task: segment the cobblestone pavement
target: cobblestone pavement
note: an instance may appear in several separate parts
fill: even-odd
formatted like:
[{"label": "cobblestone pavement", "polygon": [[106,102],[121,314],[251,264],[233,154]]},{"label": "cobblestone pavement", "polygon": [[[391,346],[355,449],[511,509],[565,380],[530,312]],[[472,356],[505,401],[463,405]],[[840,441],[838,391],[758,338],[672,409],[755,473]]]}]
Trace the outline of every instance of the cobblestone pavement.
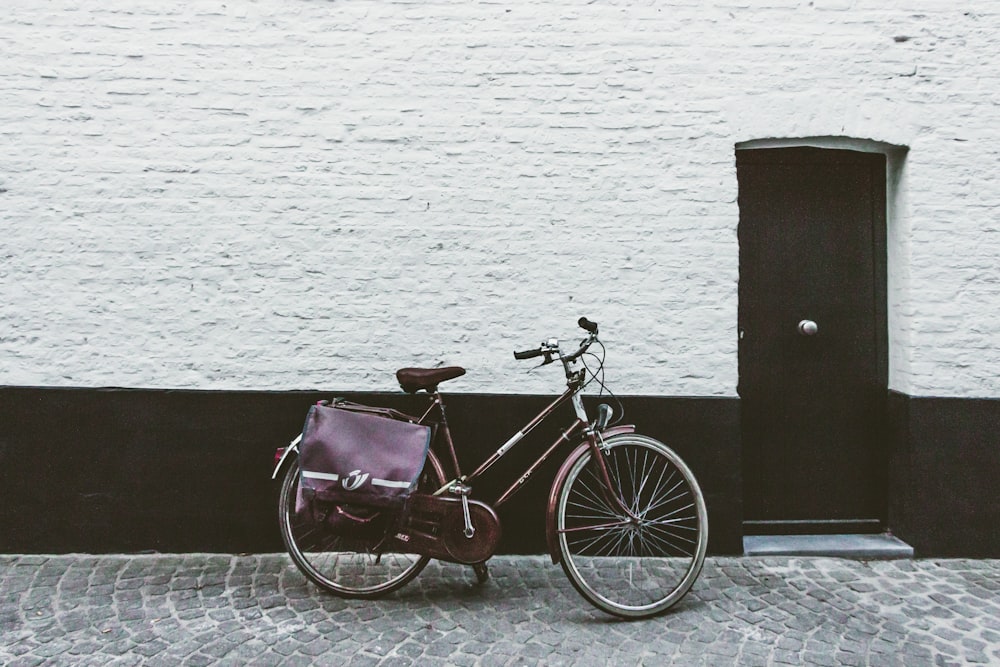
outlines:
[{"label": "cobblestone pavement", "polygon": [[866,562],[817,558],[710,558],[693,590],[677,607],[656,620],[620,622],[589,607],[564,578],[561,569],[541,557],[500,557],[491,561],[491,582],[478,586],[470,568],[434,563],[410,586],[378,602],[347,601],[328,596],[306,582],[284,555],[241,556],[190,555],[182,556],[0,556],[0,663],[7,665],[425,665],[642,664],[723,665],[901,665],[1000,664],[1000,561],[969,560]]}]

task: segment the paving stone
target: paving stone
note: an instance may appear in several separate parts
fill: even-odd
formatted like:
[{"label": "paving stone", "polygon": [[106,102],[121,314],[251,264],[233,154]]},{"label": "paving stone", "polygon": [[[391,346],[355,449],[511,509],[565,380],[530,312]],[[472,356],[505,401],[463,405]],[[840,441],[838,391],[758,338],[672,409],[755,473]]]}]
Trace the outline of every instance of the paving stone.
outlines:
[{"label": "paving stone", "polygon": [[104,556],[2,557],[0,565],[0,664],[191,665],[413,665],[439,661],[461,666],[645,664],[767,665],[907,665],[1000,664],[1000,586],[1000,560],[906,561],[871,563],[819,558],[710,558],[692,593],[670,612],[656,619],[631,623],[614,620],[589,607],[544,557],[501,557],[491,561],[491,582],[478,587],[467,569],[434,562],[404,590],[376,601],[340,600],[309,585],[284,555],[234,556]]}]

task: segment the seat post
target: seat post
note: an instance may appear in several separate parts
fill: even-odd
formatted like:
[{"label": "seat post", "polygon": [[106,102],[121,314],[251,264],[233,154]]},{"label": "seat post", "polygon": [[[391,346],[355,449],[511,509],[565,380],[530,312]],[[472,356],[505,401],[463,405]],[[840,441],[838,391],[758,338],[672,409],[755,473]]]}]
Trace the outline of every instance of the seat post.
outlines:
[{"label": "seat post", "polygon": [[442,396],[435,386],[432,391],[434,405],[438,407],[440,418],[438,424],[440,434],[443,436],[454,472],[459,479],[462,475],[454,445],[447,421],[444,401]]}]

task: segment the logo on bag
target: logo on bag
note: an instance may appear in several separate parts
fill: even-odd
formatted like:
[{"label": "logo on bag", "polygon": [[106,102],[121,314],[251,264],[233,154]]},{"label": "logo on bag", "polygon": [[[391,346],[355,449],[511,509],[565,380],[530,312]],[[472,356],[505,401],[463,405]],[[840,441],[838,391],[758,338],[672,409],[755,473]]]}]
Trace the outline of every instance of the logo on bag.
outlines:
[{"label": "logo on bag", "polygon": [[350,472],[342,481],[342,485],[345,490],[354,491],[363,485],[367,480],[369,476],[369,473],[362,474],[360,469]]}]

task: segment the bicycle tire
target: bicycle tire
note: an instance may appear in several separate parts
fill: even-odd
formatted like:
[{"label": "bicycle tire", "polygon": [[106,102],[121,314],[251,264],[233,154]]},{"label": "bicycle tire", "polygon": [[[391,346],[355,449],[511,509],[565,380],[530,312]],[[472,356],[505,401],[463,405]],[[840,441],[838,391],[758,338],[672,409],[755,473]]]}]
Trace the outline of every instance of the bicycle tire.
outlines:
[{"label": "bicycle tire", "polygon": [[[392,539],[389,550],[380,546],[386,539],[384,535],[359,537],[337,534],[305,517],[297,516],[295,510],[296,494],[299,477],[299,467],[297,458],[289,464],[284,476],[279,497],[279,527],[286,549],[297,568],[313,583],[338,597],[373,599],[397,590],[413,580],[429,562],[430,557],[394,550],[401,546]],[[442,466],[432,452],[428,452],[428,457],[418,483],[418,490],[434,492],[445,483]]]},{"label": "bicycle tire", "polygon": [[598,470],[592,463],[590,449],[583,450],[571,467],[557,494],[557,535],[562,567],[575,589],[594,606],[612,615],[633,619],[650,617],[664,612],[684,597],[701,572],[707,547],[708,521],[704,498],[693,474],[679,456],[663,443],[641,435],[618,435],[605,440],[605,459],[611,480],[623,502],[639,519],[631,519],[604,496]]}]

